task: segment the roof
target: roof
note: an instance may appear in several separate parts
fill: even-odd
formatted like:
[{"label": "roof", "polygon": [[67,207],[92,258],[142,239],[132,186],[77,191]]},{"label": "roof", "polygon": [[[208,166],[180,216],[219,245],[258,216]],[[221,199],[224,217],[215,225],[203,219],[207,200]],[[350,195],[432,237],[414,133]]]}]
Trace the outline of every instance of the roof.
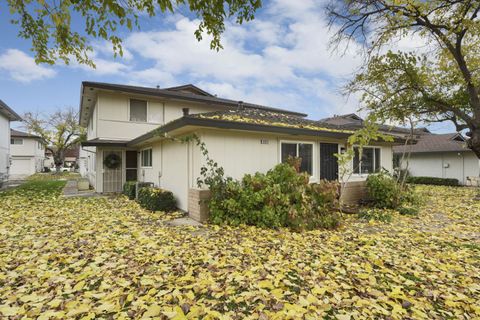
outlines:
[{"label": "roof", "polygon": [[0,114],[2,114],[6,116],[10,121],[21,121],[22,119],[17,113],[4,102],[1,99],[0,101]]},{"label": "roof", "polygon": [[201,95],[206,96],[214,97],[215,96],[207,92],[192,84],[188,84],[186,85],[177,86],[173,87],[165,88],[165,90],[183,92],[188,93]]},{"label": "roof", "polygon": [[[254,109],[236,109],[187,115],[175,120],[130,141],[127,145],[132,146],[146,141],[152,138],[183,127],[192,126],[253,131],[298,135],[338,138],[347,138],[355,131],[345,126],[339,126],[312,120],[297,117],[270,111]],[[395,141],[399,142],[404,140],[397,137]]]},{"label": "roof", "polygon": [[36,139],[41,139],[41,137],[39,136],[24,132],[19,131],[17,130],[11,129],[11,137],[31,138]]},{"label": "roof", "polygon": [[130,141],[126,140],[112,140],[95,138],[95,139],[88,140],[81,143],[81,146],[111,146],[126,147],[128,142]]},{"label": "roof", "polygon": [[[363,125],[363,119],[357,115],[353,113],[349,114],[341,115],[335,115],[335,116],[319,120],[320,122],[324,122],[335,125],[342,126],[346,126],[352,128],[361,128]],[[379,129],[383,132],[392,134],[405,135],[411,135],[411,129],[402,127],[379,124]],[[430,131],[426,128],[418,128],[413,130],[416,135],[421,134]]]},{"label": "roof", "polygon": [[393,149],[395,153],[401,153],[405,152],[418,153],[445,152],[461,152],[470,151],[466,146],[465,138],[459,133],[435,134],[430,133],[426,133],[421,135],[417,139],[417,143],[413,145],[403,146],[395,146]]},{"label": "roof", "polygon": [[80,117],[79,123],[85,127],[87,123],[94,106],[95,100],[96,90],[105,90],[116,91],[162,98],[200,103],[225,107],[226,110],[240,105],[245,108],[271,111],[301,117],[306,117],[306,114],[284,109],[275,108],[256,104],[215,97],[205,91],[191,84],[187,85],[162,89],[156,88],[106,83],[84,81],[81,86]]}]

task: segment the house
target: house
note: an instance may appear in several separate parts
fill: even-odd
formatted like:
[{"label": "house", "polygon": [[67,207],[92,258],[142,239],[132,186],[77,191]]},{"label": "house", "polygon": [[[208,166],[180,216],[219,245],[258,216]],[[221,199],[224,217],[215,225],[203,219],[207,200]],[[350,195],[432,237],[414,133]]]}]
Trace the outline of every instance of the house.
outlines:
[{"label": "house", "polygon": [[[64,155],[64,161],[63,166],[64,168],[68,168],[75,167],[76,164],[78,164],[79,158],[80,146],[77,145],[65,150]],[[54,158],[52,150],[56,150],[55,149],[54,147],[53,147],[46,148],[45,153],[44,167],[46,167],[51,169],[55,167]]]},{"label": "house", "polygon": [[45,143],[41,137],[31,134],[11,129],[10,134],[10,146],[11,160],[10,175],[12,179],[22,179],[37,172],[41,172],[44,166],[45,152]]},{"label": "house", "polygon": [[0,99],[0,186],[8,180],[9,171],[10,165],[10,121],[22,121],[21,117],[14,111],[5,103]]},{"label": "house", "polygon": [[403,163],[397,163],[403,168],[408,168],[408,171],[411,176],[420,176],[444,178],[453,178],[458,180],[461,185],[477,185],[480,174],[480,161],[474,153],[466,147],[465,138],[459,133],[435,134],[427,132],[423,132],[417,136],[417,143],[413,145],[403,146],[395,146],[394,151],[397,160],[401,160],[402,154],[406,154]]},{"label": "house", "polygon": [[[188,85],[163,89],[90,82],[83,82],[81,87],[80,124],[87,128],[87,141],[82,143],[80,173],[87,177],[97,192],[120,192],[125,181],[144,181],[172,191],[175,195],[180,209],[189,210],[189,193],[196,188],[196,182],[205,159],[194,142],[180,142],[179,138],[194,134],[206,145],[210,156],[224,168],[226,175],[239,179],[246,173],[264,172],[292,156],[302,157],[301,169],[310,174],[312,182],[322,179],[337,180],[339,170],[335,154],[344,151],[347,139],[359,126],[346,124],[331,124],[327,121],[317,121],[306,119],[306,114],[254,104],[219,98],[193,85]],[[362,160],[356,158],[357,163],[363,163],[351,178],[352,183],[359,182],[362,186],[368,174],[382,168],[392,171],[392,143],[380,142],[376,145],[367,147]],[[404,140],[396,137],[397,143]]]}]

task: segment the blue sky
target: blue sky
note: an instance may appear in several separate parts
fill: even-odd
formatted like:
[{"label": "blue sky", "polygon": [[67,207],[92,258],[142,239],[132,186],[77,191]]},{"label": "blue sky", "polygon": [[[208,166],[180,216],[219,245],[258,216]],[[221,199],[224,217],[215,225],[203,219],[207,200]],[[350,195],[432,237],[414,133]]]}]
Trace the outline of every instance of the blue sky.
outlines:
[{"label": "blue sky", "polygon": [[[208,38],[198,43],[193,34],[198,24],[194,17],[183,10],[178,14],[141,19],[141,31],[123,32],[125,56],[114,58],[110,47],[107,43],[96,41],[92,43],[95,49],[92,55],[98,68],[94,69],[74,63],[67,66],[60,63],[54,66],[44,65],[35,65],[29,41],[17,38],[17,27],[10,24],[5,2],[0,2],[0,28],[2,35],[0,42],[0,98],[19,113],[30,111],[48,112],[65,107],[78,107],[81,81],[86,80],[138,85],[164,87],[192,83],[218,96],[304,112],[314,119],[356,111],[360,107],[356,96],[345,98],[339,92],[341,85],[350,79],[361,62],[357,44],[352,44],[343,56],[329,48],[330,33],[326,25],[322,1],[308,0],[302,1],[272,0],[265,3],[254,21],[242,25],[228,24],[222,39],[224,49],[218,52],[210,50]],[[450,126],[442,124],[435,126],[436,131],[452,130]]]}]

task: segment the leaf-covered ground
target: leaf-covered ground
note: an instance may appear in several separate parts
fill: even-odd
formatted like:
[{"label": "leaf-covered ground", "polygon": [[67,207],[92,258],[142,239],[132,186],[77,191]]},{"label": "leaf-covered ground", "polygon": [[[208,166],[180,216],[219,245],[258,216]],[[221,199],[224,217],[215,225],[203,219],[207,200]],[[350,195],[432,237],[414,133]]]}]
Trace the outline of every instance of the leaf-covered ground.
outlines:
[{"label": "leaf-covered ground", "polygon": [[449,187],[419,187],[427,202],[418,217],[395,216],[391,224],[362,222],[350,216],[340,230],[296,233],[285,230],[264,230],[252,227],[233,228],[213,226],[201,229],[189,227],[164,227],[162,221],[165,217],[158,213],[148,213],[123,197],[110,198],[68,199],[58,197],[63,181],[32,181],[15,190],[0,194],[0,318],[24,319],[110,319],[114,318],[233,319],[470,319],[480,319],[480,202],[472,200],[475,190]]}]

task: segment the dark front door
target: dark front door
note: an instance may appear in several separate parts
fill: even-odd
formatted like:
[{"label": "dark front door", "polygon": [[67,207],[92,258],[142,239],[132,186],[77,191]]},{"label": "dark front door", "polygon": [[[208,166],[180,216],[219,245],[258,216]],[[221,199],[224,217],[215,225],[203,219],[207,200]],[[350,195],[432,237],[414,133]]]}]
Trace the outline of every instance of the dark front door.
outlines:
[{"label": "dark front door", "polygon": [[126,151],[126,181],[136,181],[137,179],[137,159],[138,159],[137,155],[137,151]]},{"label": "dark front door", "polygon": [[329,180],[329,181],[338,179],[338,163],[335,154],[338,153],[338,144],[326,143],[320,143],[320,178],[323,179]]}]

